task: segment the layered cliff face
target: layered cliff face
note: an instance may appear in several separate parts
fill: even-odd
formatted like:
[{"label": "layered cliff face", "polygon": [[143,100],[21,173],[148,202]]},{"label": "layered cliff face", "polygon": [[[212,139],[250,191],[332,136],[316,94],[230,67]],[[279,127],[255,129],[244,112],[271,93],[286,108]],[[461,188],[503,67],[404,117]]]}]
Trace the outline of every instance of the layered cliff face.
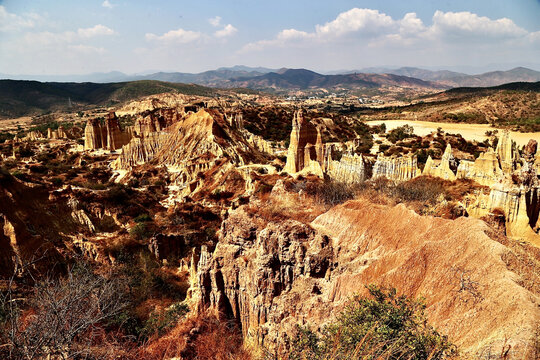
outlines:
[{"label": "layered cliff face", "polygon": [[537,187],[530,190],[517,187],[505,187],[502,183],[492,187],[489,194],[480,194],[469,204],[467,204],[467,211],[471,216],[482,217],[487,215],[497,209],[505,214],[506,224],[506,233],[508,237],[526,240],[535,245],[540,247],[540,237],[533,229],[538,229],[538,214],[539,216],[538,191]]},{"label": "layered cliff face", "polygon": [[129,143],[122,147],[122,151],[118,158],[111,164],[112,168],[116,170],[125,170],[135,166],[143,164],[154,158],[164,141],[168,136],[170,135],[164,132],[155,132],[146,134],[144,137],[133,137]]},{"label": "layered cliff face", "polygon": [[24,139],[24,140],[29,141],[35,141],[44,138],[43,134],[39,131],[35,130],[37,131],[31,131],[27,133]]},{"label": "layered cliff face", "polygon": [[499,158],[501,168],[504,173],[511,173],[514,168],[514,160],[512,144],[510,137],[509,131],[505,130],[499,138],[497,145],[496,152]]},{"label": "layered cliff face", "polygon": [[164,130],[173,124],[180,121],[185,114],[182,108],[164,108],[151,111],[147,111],[143,113],[137,118],[133,127],[133,130],[137,136],[144,137],[154,132],[159,132]]},{"label": "layered cliff face", "polygon": [[306,172],[314,172],[318,175],[322,174],[324,155],[322,152],[323,146],[320,133],[317,128],[306,119],[304,110],[299,110],[294,113],[292,124],[292,128],[286,164],[283,171],[290,174],[294,174],[306,169]]},{"label": "layered cliff face", "polygon": [[331,178],[337,181],[350,184],[362,182],[370,178],[371,172],[371,166],[363,156],[354,154],[355,155],[343,155],[339,161],[333,160],[329,157],[327,157],[326,164],[326,174]]},{"label": "layered cliff face", "polygon": [[211,109],[202,109],[196,113],[189,113],[182,119],[162,131],[151,132],[142,137],[136,137],[122,149],[122,153],[111,166],[118,170],[127,170],[136,165],[144,163],[149,163],[155,166],[166,166],[170,174],[172,184],[177,185],[182,190],[177,194],[180,198],[188,195],[193,196],[197,193],[209,193],[230,192],[237,194],[254,189],[250,185],[250,169],[241,168],[247,164],[268,162],[265,155],[249,142],[245,137],[242,129],[233,128],[230,123],[219,111]]},{"label": "layered cliff face", "polygon": [[120,127],[118,118],[114,112],[110,112],[105,121],[105,126],[102,126],[100,120],[94,118],[88,120],[84,132],[85,150],[95,150],[100,149],[115,150],[120,148],[129,142],[132,136],[131,132],[129,130],[123,131]]},{"label": "layered cliff face", "polygon": [[344,155],[340,161],[331,160],[331,151],[327,151],[325,174],[331,178],[342,182],[351,183],[384,177],[390,180],[398,182],[406,181],[421,175],[437,177],[447,180],[466,179],[473,180],[479,184],[490,187],[490,192],[480,191],[469,196],[465,204],[469,216],[482,217],[499,210],[503,212],[506,220],[506,232],[509,237],[526,240],[540,246],[540,235],[536,234],[540,226],[538,222],[540,203],[538,196],[540,186],[539,179],[540,158],[536,142],[532,141],[523,149],[521,159],[513,146],[507,130],[501,136],[496,150],[490,149],[481,155],[473,162],[462,159],[457,167],[450,144],[447,145],[441,160],[436,162],[429,156],[422,172],[418,169],[416,156],[409,154],[398,156],[385,156],[380,152],[372,168],[363,157]]},{"label": "layered cliff face", "polygon": [[101,125],[99,119],[94,118],[87,120],[86,126],[84,132],[84,150],[92,150],[99,149],[103,147],[103,133]]},{"label": "layered cliff face", "polygon": [[353,294],[365,292],[364,285],[373,283],[396,287],[398,292],[415,297],[425,296],[429,321],[467,353],[478,354],[490,347],[500,349],[507,340],[516,358],[527,358],[527,349],[533,329],[540,320],[539,295],[519,285],[518,274],[511,272],[503,260],[510,250],[487,236],[488,226],[480,220],[462,217],[452,221],[418,215],[401,205],[392,208],[352,200],[321,215],[310,225],[291,220],[268,223],[243,207],[233,211],[220,230],[219,242],[212,254],[203,249],[199,259],[193,261],[191,298],[200,310],[208,308],[235,321],[240,325],[245,338],[272,349],[283,349],[285,334],[291,335],[296,324],[320,327],[336,316]]},{"label": "layered cliff face", "polygon": [[385,156],[381,153],[379,153],[376,161],[373,166],[372,175],[374,179],[381,177],[385,177],[390,180],[397,181],[406,181],[422,174],[419,168],[418,168],[416,155],[408,154],[400,157],[394,156]]}]

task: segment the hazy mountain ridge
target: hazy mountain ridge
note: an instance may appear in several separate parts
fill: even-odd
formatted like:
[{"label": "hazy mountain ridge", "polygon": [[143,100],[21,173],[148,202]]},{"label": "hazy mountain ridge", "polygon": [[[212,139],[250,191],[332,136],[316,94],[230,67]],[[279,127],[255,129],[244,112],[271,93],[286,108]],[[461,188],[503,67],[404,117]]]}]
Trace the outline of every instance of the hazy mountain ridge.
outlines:
[{"label": "hazy mountain ridge", "polygon": [[392,74],[417,78],[423,80],[436,82],[451,87],[487,87],[496,86],[508,83],[517,82],[533,82],[540,81],[540,72],[523,67],[517,67],[510,70],[502,71],[492,71],[474,75],[445,70],[430,70],[412,67],[402,67],[397,69],[383,68],[370,68],[358,70],[359,73],[365,71],[383,74]]},{"label": "hazy mountain ridge", "polygon": [[[96,73],[85,75],[14,75],[0,74],[0,78],[18,80],[33,80],[45,82],[91,82],[100,83],[123,82],[142,80],[153,80],[177,83],[191,83],[205,86],[218,87],[230,87],[243,86],[253,88],[259,88],[304,89],[310,87],[321,87],[350,86],[372,88],[388,84],[395,86],[401,85],[439,88],[458,87],[483,87],[496,86],[513,82],[533,82],[540,81],[540,72],[523,67],[518,67],[505,71],[494,71],[473,75],[446,70],[431,70],[413,67],[403,67],[396,69],[380,67],[375,67],[358,70],[343,70],[336,72],[330,72],[323,74],[306,69],[291,69],[287,68],[275,69],[239,65],[231,67],[224,67],[199,73],[167,72],[157,72],[144,75],[136,74],[130,75],[116,71],[105,73]],[[384,75],[393,75],[415,79],[420,81],[393,77]]]},{"label": "hazy mountain ridge", "polygon": [[428,88],[444,88],[444,86],[419,79],[390,74],[368,74],[362,73],[331,75],[324,75],[305,69],[283,69],[283,70],[249,78],[239,78],[230,80],[229,86],[253,88],[258,89],[301,89],[318,88],[333,89],[342,87],[351,88],[378,88],[384,86],[417,87]]}]

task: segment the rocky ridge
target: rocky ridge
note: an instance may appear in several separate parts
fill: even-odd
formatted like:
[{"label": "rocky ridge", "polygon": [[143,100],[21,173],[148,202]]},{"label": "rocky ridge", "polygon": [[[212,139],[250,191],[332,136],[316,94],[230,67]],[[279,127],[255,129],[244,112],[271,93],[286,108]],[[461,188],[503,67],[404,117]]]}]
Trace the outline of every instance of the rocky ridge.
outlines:
[{"label": "rocky ridge", "polygon": [[530,334],[540,317],[538,307],[539,295],[515,283],[517,274],[510,271],[502,259],[509,250],[487,235],[488,226],[480,220],[462,217],[454,221],[417,215],[402,205],[393,208],[354,201],[333,208],[316,219],[309,225],[293,220],[281,222],[267,222],[244,207],[237,208],[222,224],[216,249],[209,253],[204,247],[199,257],[193,256],[191,272],[191,301],[198,310],[210,309],[220,316],[233,320],[240,326],[245,338],[271,350],[287,352],[286,335],[293,336],[296,324],[320,328],[339,312],[352,294],[365,292],[361,284],[374,283],[397,287],[399,293],[426,299],[428,320],[469,354],[480,354],[490,348],[499,348],[509,340],[514,356],[528,358]]}]

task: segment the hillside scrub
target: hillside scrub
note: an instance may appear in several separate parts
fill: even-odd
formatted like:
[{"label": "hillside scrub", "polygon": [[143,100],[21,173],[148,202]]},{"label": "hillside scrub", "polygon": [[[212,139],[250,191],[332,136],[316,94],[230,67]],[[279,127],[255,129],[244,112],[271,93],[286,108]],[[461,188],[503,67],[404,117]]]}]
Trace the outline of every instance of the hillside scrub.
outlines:
[{"label": "hillside scrub", "polygon": [[355,295],[341,314],[318,334],[307,328],[298,327],[296,336],[291,341],[291,350],[287,360],[311,359],[315,360],[368,359],[401,359],[434,360],[450,358],[458,353],[456,347],[450,343],[446,336],[440,334],[428,324],[424,312],[425,306],[421,300],[410,299],[403,295],[397,295],[396,289],[387,289],[371,285],[367,287],[370,297],[366,298]]}]

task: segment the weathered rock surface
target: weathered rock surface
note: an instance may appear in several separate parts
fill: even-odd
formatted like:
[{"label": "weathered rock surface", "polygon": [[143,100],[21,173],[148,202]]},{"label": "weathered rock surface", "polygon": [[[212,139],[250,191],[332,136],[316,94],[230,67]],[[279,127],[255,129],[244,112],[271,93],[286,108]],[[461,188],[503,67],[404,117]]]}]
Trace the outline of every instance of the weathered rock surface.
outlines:
[{"label": "weathered rock surface", "polygon": [[429,156],[423,171],[422,175],[434,176],[442,178],[451,181],[456,180],[456,174],[451,170],[450,165],[450,161],[453,160],[452,151],[450,144],[447,144],[447,146],[440,162],[438,166],[435,166],[431,156]]},{"label": "weathered rock surface", "polygon": [[512,142],[510,138],[510,134],[508,130],[505,130],[499,138],[497,145],[496,151],[498,155],[502,171],[505,173],[512,173],[514,166],[514,158],[513,153]]},{"label": "weathered rock surface", "polygon": [[299,172],[310,165],[310,161],[317,161],[320,155],[320,159],[323,159],[323,154],[316,153],[322,148],[320,134],[317,130],[317,128],[306,119],[304,110],[299,110],[294,113],[294,116],[292,122],[292,129],[290,139],[290,143],[288,151],[286,164],[283,171],[292,174]]},{"label": "weathered rock surface", "polygon": [[43,134],[39,131],[35,130],[36,131],[32,131],[28,132],[24,138],[24,140],[29,141],[35,141],[44,138]]},{"label": "weathered rock surface", "polygon": [[67,205],[60,203],[49,203],[48,194],[44,189],[28,187],[0,169],[0,276],[12,276],[16,266],[21,272],[21,266],[40,259],[31,269],[50,269],[50,264],[56,262],[60,256],[55,246],[62,247],[61,234],[77,231],[77,225],[71,217],[71,209]]},{"label": "weathered rock surface", "polygon": [[[127,145],[123,147],[122,153],[112,165],[116,170],[128,170],[135,165],[150,162],[155,165],[166,166],[171,176],[172,182],[181,188],[180,197],[190,195],[199,192],[218,192],[225,191],[235,193],[249,191],[249,169],[238,168],[253,163],[266,163],[265,154],[260,151],[247,140],[242,129],[233,128],[230,123],[217,109],[202,109],[196,113],[190,113],[179,121],[168,127],[164,131],[147,133],[144,137],[136,137]],[[229,179],[226,187],[224,179]]]},{"label": "weathered rock surface", "polygon": [[326,165],[326,174],[331,178],[337,181],[351,184],[354,183],[359,183],[369,179],[371,173],[370,171],[371,167],[367,163],[363,156],[354,154],[355,155],[343,155],[339,161],[333,160],[327,156]]},{"label": "weathered rock surface", "polygon": [[203,249],[199,261],[193,260],[191,298],[200,310],[208,308],[234,320],[240,325],[245,338],[273,349],[283,345],[284,334],[290,334],[296,324],[308,324],[313,327],[323,326],[338,313],[352,294],[365,293],[364,285],[374,283],[397,288],[398,292],[414,297],[425,296],[429,321],[468,354],[481,354],[489,348],[500,350],[505,343],[511,345],[511,359],[531,358],[530,340],[534,329],[540,319],[539,294],[520,286],[519,275],[509,269],[503,259],[510,250],[488,236],[489,226],[479,220],[461,217],[454,221],[419,215],[401,205],[392,208],[356,201],[352,201],[333,208],[316,219],[311,226],[291,220],[279,223],[267,223],[241,207],[234,211],[222,225],[218,244],[212,254]]},{"label": "weathered rock surface", "polygon": [[132,136],[132,134],[128,131],[123,131],[120,127],[118,118],[114,112],[110,112],[105,122],[105,126],[102,126],[99,119],[94,118],[88,120],[84,131],[85,139],[84,149],[87,150],[105,149],[113,151],[120,148],[129,142]]},{"label": "weathered rock surface", "polygon": [[92,150],[99,149],[103,147],[103,133],[101,125],[99,119],[95,118],[91,118],[93,119],[88,119],[84,132],[85,137],[84,138],[85,143],[84,146],[84,150]]},{"label": "weathered rock surface", "polygon": [[385,156],[381,153],[379,153],[376,161],[373,167],[373,172],[372,177],[374,178],[385,177],[390,180],[397,181],[406,181],[422,174],[417,164],[417,156],[409,154],[400,157],[392,155],[393,156]]},{"label": "weathered rock surface", "polygon": [[483,153],[476,159],[471,166],[471,163],[462,161],[459,166],[457,176],[459,178],[466,178],[471,179],[482,185],[489,186],[493,185],[503,180],[504,175],[499,165],[497,154],[493,149],[489,149],[487,152]]},{"label": "weathered rock surface", "polygon": [[147,133],[144,137],[133,137],[130,142],[122,148],[122,152],[118,158],[112,163],[112,167],[117,170],[128,169],[131,167],[142,164],[149,161],[154,158],[163,142],[163,141],[170,135],[164,132]]}]

